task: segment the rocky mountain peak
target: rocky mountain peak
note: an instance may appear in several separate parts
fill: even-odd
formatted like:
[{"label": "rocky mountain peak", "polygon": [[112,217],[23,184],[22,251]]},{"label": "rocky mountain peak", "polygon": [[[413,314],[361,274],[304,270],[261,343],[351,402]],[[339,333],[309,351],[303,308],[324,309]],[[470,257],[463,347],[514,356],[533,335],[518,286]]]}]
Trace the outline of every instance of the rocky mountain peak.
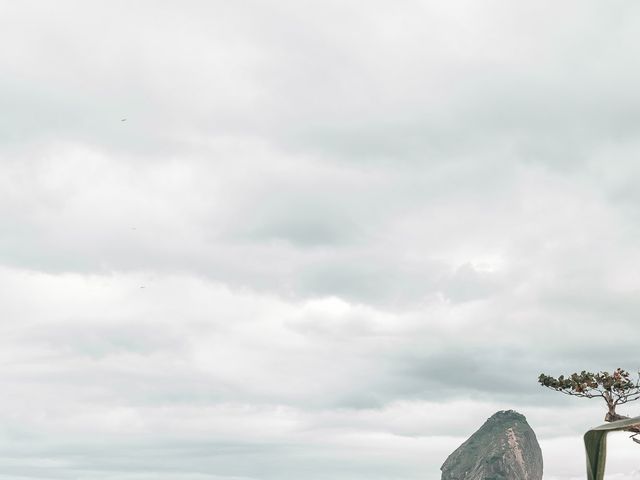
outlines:
[{"label": "rocky mountain peak", "polygon": [[541,480],[543,467],[542,453],[534,433],[523,415],[513,410],[497,411],[466,441],[449,456],[441,467],[442,473],[442,480]]}]

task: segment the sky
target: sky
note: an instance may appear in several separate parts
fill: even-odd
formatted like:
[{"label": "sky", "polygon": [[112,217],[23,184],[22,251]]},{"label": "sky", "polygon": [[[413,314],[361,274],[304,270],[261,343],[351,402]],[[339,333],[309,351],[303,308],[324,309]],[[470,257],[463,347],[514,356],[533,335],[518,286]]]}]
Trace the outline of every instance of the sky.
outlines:
[{"label": "sky", "polygon": [[[545,480],[584,479],[583,432],[603,422],[604,404],[560,395],[536,384],[540,372],[555,375],[583,370],[638,369],[640,291],[640,66],[640,5],[632,2],[341,0],[149,1],[0,1],[0,480],[438,480],[444,459],[497,410],[514,409],[526,416],[543,449]],[[611,435],[607,479],[640,479],[640,450],[622,434]],[[638,416],[640,407],[630,404],[619,413]]]}]

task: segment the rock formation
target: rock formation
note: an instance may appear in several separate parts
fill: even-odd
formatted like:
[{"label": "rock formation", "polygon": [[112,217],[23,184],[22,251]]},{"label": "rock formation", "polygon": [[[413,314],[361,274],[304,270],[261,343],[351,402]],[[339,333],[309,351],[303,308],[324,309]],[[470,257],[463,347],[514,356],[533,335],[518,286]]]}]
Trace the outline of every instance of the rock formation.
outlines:
[{"label": "rock formation", "polygon": [[449,456],[441,467],[443,480],[542,480],[543,463],[542,453],[534,432],[528,424],[524,416],[512,410],[497,412],[486,421],[483,426]]}]

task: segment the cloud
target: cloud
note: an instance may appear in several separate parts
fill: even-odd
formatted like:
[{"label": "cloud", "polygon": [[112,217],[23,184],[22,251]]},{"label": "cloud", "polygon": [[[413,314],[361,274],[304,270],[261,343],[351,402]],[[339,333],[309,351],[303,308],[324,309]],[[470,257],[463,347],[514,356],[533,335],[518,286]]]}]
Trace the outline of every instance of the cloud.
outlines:
[{"label": "cloud", "polygon": [[[515,408],[526,414],[544,446],[547,477],[565,479],[583,474],[581,432],[602,419],[601,405],[564,398],[536,385],[538,373],[560,374],[583,369],[636,368],[637,248],[637,31],[635,6],[578,2],[513,5],[503,2],[445,4],[434,2],[295,2],[143,2],[92,5],[70,0],[48,6],[35,1],[3,6],[0,61],[0,212],[0,377],[7,393],[0,401],[0,467],[5,478],[192,479],[258,480],[296,476],[309,479],[436,478],[444,458],[497,409]],[[614,476],[633,471],[633,452],[622,447]]]}]

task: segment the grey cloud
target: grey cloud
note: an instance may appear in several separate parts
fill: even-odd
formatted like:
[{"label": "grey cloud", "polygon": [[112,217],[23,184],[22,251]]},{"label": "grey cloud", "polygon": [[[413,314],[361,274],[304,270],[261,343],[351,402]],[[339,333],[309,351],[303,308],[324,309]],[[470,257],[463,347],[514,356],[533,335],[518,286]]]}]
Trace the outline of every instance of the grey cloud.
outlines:
[{"label": "grey cloud", "polygon": [[316,199],[294,189],[288,189],[287,194],[277,198],[275,193],[263,201],[267,204],[255,205],[246,216],[242,215],[239,236],[260,243],[267,241],[286,241],[298,246],[327,246],[347,244],[357,241],[360,236],[358,222],[347,213],[348,204],[341,205],[333,199],[329,199],[331,192],[327,191],[324,198],[319,191],[314,192]]},{"label": "grey cloud", "polygon": [[484,298],[498,292],[503,286],[500,278],[496,275],[489,272],[479,271],[469,264],[465,264],[458,268],[448,280],[444,289],[445,295],[455,302],[464,302]]},{"label": "grey cloud", "polygon": [[355,263],[352,258],[344,260],[339,258],[310,265],[302,272],[301,287],[303,292],[316,296],[335,295],[361,302],[381,303],[402,308],[402,305],[409,305],[417,300],[423,300],[437,291],[438,281],[442,275],[444,268],[436,262],[423,262],[416,264],[387,264],[381,259],[374,257],[370,259],[365,258]]},{"label": "grey cloud", "polygon": [[581,369],[637,368],[637,178],[637,7],[620,2],[510,3],[367,2],[216,2],[111,2],[107,4],[23,2],[3,5],[0,100],[5,107],[0,122],[0,377],[7,392],[0,401],[0,468],[6,478],[190,479],[256,480],[292,476],[311,479],[438,478],[438,466],[474,425],[502,407],[524,410],[550,448],[552,478],[582,475],[582,464],[561,469],[553,451],[580,457],[579,429],[601,419],[599,405],[582,406],[536,385],[538,373],[562,374]]},{"label": "grey cloud", "polygon": [[132,325],[128,322],[117,323],[112,321],[103,323],[95,322],[86,323],[82,321],[70,322],[57,322],[55,328],[44,328],[40,327],[31,331],[27,331],[19,341],[28,341],[35,342],[49,349],[54,349],[62,354],[69,354],[99,359],[111,355],[126,353],[148,355],[163,351],[173,351],[178,353],[186,348],[185,340],[178,329],[171,330],[165,326],[161,328],[156,324],[147,320],[147,324],[137,321]]}]

